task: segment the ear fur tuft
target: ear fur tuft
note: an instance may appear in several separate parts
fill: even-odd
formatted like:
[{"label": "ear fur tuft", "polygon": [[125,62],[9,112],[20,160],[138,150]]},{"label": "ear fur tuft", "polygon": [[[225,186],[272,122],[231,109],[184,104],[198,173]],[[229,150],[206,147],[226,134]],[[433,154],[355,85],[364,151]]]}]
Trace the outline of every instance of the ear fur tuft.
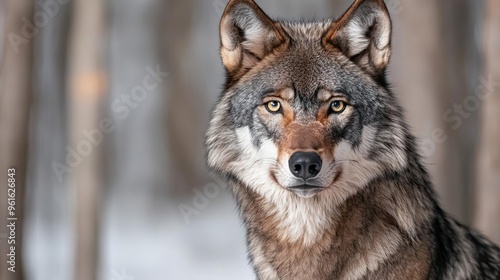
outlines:
[{"label": "ear fur tuft", "polygon": [[389,62],[391,54],[391,31],[392,25],[388,10],[383,0],[356,0],[344,15],[334,22],[323,39],[323,43],[327,48],[332,47],[337,49],[358,65],[369,74],[377,78],[384,75],[385,70]]}]

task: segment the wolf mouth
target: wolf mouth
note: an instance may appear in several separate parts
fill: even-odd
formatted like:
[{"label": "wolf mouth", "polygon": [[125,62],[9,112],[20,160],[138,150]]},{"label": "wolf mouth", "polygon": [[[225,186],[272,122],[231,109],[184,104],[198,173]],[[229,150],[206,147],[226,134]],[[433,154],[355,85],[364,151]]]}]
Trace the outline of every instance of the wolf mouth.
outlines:
[{"label": "wolf mouth", "polygon": [[314,190],[318,189],[320,190],[325,188],[321,186],[319,186],[304,184],[302,185],[294,186],[289,188],[289,189],[300,190]]},{"label": "wolf mouth", "polygon": [[302,184],[304,185],[301,185],[290,187],[287,189],[293,192],[298,196],[302,198],[309,198],[314,196],[326,188],[324,187],[312,185]]}]

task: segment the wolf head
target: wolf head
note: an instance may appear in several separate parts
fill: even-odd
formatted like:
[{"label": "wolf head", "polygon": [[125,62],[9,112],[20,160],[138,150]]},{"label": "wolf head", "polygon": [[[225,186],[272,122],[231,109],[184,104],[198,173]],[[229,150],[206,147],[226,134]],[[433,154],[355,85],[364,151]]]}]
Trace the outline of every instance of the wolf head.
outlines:
[{"label": "wolf head", "polygon": [[372,180],[385,172],[403,169],[407,166],[407,134],[400,107],[386,86],[385,73],[391,53],[391,20],[383,0],[357,0],[340,19],[315,22],[278,22],[271,19],[251,0],[231,0],[227,5],[220,24],[221,56],[227,75],[226,87],[214,111],[206,139],[208,165],[214,171],[232,179],[262,196],[277,201],[284,199],[326,198],[333,203],[339,203],[364,187]]}]

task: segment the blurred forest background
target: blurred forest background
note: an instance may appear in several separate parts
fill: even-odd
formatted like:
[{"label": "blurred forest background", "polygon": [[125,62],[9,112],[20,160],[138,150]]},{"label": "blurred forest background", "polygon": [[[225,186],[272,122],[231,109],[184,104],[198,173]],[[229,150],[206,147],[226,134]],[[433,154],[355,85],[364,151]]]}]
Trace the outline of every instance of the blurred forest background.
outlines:
[{"label": "blurred forest background", "polygon": [[[0,214],[0,280],[65,280],[255,279],[246,259],[243,228],[237,216],[234,204],[219,182],[208,174],[204,164],[203,137],[212,108],[221,90],[224,75],[219,56],[218,24],[227,0],[5,0],[0,2],[0,48],[1,52],[0,101]],[[444,208],[461,221],[477,228],[500,244],[500,32],[500,0],[385,0],[393,18],[393,54],[388,77],[406,110],[408,119],[420,143]],[[353,0],[257,0],[258,4],[273,18],[319,18],[340,16]],[[17,273],[7,272],[6,251],[7,170],[16,167],[17,191]]]}]

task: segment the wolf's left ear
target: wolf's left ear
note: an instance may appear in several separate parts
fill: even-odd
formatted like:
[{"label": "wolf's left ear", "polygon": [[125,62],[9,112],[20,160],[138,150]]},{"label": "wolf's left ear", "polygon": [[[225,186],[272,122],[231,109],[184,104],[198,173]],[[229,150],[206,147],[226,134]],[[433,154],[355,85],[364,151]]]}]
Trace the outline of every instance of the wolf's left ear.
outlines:
[{"label": "wolf's left ear", "polygon": [[285,37],[278,24],[272,21],[260,8],[253,0],[230,0],[226,7],[220,23],[221,51],[221,56],[226,70],[232,75],[243,72],[249,69],[271,52],[271,51],[284,42]]},{"label": "wolf's left ear", "polygon": [[388,10],[383,0],[356,0],[342,17],[333,23],[323,39],[323,44],[327,47],[333,47],[340,50],[346,56],[371,75],[377,78],[384,74],[386,68],[389,62],[391,51],[391,21]]}]

